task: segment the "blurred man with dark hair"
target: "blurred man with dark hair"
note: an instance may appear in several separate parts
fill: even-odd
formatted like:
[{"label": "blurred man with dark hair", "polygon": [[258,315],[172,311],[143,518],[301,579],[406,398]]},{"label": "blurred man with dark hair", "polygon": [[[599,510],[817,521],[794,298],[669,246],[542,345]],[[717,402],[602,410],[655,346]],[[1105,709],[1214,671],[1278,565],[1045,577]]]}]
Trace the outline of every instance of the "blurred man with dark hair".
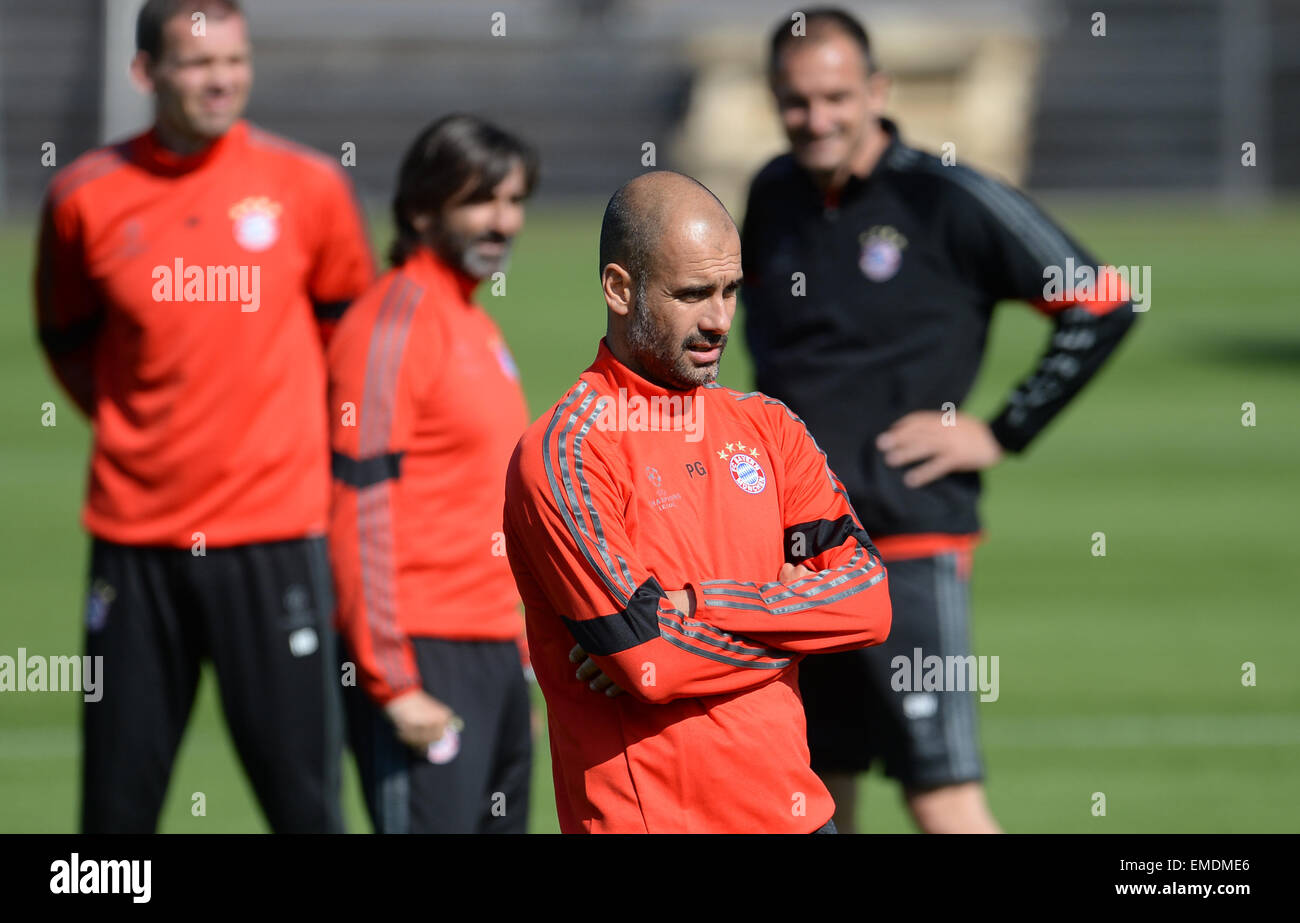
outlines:
[{"label": "blurred man with dark hair", "polygon": [[149,0],[139,12],[133,76],[154,100],[154,123],[148,133],[80,157],[50,183],[43,218],[36,281],[39,338],[56,375],[95,428],[84,522],[93,537],[86,621],[88,655],[104,657],[103,700],[85,705],[82,826],[87,833],[154,831],[205,656],[214,663],[226,718],[250,780],[272,828],[278,832],[342,831],[338,794],[342,733],[331,615],[333,601],[325,541],[329,477],[322,336],[374,274],[364,225],[341,169],[328,158],[258,130],[241,120],[252,83],[251,51],[244,18],[234,0]]},{"label": "blurred man with dark hair", "polygon": [[[969,619],[966,606],[971,552],[979,536],[979,471],[1024,449],[1100,367],[1134,321],[1126,293],[1114,285],[1047,292],[1044,272],[1096,261],[1019,193],[964,166],[949,165],[904,144],[895,125],[883,116],[889,81],[877,68],[866,31],[851,15],[836,9],[815,9],[790,17],[774,31],[770,44],[770,83],[792,151],[773,160],[753,179],[744,228],[746,332],[756,368],[757,388],[784,400],[805,419],[841,476],[856,510],[888,564],[897,619],[886,645],[807,660],[801,676],[813,763],[837,801],[840,829],[853,830],[857,774],[883,756],[886,774],[901,781],[909,808],[921,829],[932,832],[996,832],[997,826],[985,803],[972,690],[899,688],[909,686],[914,658],[970,656]],[[955,408],[965,399],[982,359],[992,307],[1003,298],[1029,301],[1054,320],[1053,336],[1034,373],[1010,393],[1005,408],[990,424]],[[894,684],[905,667],[909,684]]]},{"label": "blurred man with dark hair", "polygon": [[349,312],[329,350],[334,489],[330,547],[338,586],[340,627],[357,668],[360,690],[349,691],[350,730],[370,813],[378,833],[525,832],[531,769],[530,704],[521,656],[523,624],[501,534],[504,477],[511,450],[529,420],[515,365],[497,326],[471,296],[480,282],[505,269],[513,240],[524,224],[524,202],[536,183],[537,157],[529,145],[473,116],[450,115],[419,134],[403,159],[393,206],[398,235],[390,254],[394,266]]}]

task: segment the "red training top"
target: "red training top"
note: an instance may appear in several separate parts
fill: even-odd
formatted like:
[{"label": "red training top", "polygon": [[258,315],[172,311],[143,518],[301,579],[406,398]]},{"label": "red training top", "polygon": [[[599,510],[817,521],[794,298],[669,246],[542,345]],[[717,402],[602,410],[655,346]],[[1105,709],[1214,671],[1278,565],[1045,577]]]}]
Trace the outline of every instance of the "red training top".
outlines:
[{"label": "red training top", "polygon": [[338,328],[328,351],[334,484],[330,540],[338,598],[338,621],[357,662],[360,685],[380,704],[421,684],[409,636],[510,641],[523,635],[519,599],[506,557],[502,523],[503,484],[511,450],[529,421],[517,371],[495,322],[470,298],[477,281],[447,266],[422,247],[356,302]]},{"label": "red training top", "polygon": [[[839,483],[804,425],[778,400],[713,385],[677,392],[652,384],[617,361],[602,340],[596,360],[569,392],[524,434],[511,462],[506,484],[506,537],[510,562],[524,602],[533,667],[546,698],[559,820],[565,832],[812,832],[831,818],[834,802],[811,768],[796,666],[803,655],[865,647],[885,640],[892,620],[886,573]],[[567,655],[576,640],[626,695],[610,698],[577,681]],[[692,617],[674,608],[663,592],[691,586],[698,606]],[[775,580],[784,563],[803,564],[816,573],[787,585]]]},{"label": "red training top", "polygon": [[93,535],[121,544],[189,547],[200,538],[213,547],[295,538],[325,532],[329,488],[324,361],[318,321],[330,322],[373,280],[373,264],[365,228],[341,168],[326,157],[240,122],[204,151],[183,158],[162,147],[152,132],[78,158],[51,182],[44,210],[36,280],[37,317],[42,344],[59,379],[93,424],[94,442],[83,522]]}]

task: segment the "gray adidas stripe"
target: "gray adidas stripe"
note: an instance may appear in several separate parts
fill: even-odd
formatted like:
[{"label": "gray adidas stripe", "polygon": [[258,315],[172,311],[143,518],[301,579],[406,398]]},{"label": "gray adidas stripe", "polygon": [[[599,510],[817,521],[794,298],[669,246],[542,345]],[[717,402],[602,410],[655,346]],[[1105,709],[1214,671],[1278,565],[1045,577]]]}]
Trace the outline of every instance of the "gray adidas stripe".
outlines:
[{"label": "gray adidas stripe", "polygon": [[[658,619],[661,626],[669,626],[681,634],[707,644],[720,650],[773,658],[781,658],[782,652],[766,648],[755,649],[727,642],[695,630],[689,626],[701,626],[705,623],[683,619],[679,623],[661,614]],[[741,666],[753,666],[750,661],[736,660],[732,661]],[[790,659],[784,659],[781,664],[789,666]],[[660,636],[665,637],[661,627]],[[724,633],[728,637],[734,636]]]},{"label": "gray adidas stripe", "polygon": [[[963,617],[965,608],[962,582],[956,574],[958,559],[956,554],[945,554],[935,558],[935,586],[941,653],[945,656],[965,656],[971,653],[968,632],[968,620]],[[976,691],[959,692],[949,690],[944,694],[947,700],[942,712],[949,768],[955,779],[979,774],[980,768],[973,713]]]},{"label": "gray adidas stripe", "polygon": [[[576,511],[579,506],[567,474],[565,438],[576,424],[579,417],[594,401],[595,395],[586,382],[580,382],[571,395],[558,407],[546,429],[543,442],[543,461],[552,495],[562,518],[582,553],[620,604],[626,606],[633,592],[631,588],[624,590],[616,580],[612,564],[601,547],[601,553],[608,566],[608,570],[603,569],[592,555],[588,547],[588,541],[594,541],[587,533],[585,527],[580,527],[570,510]],[[555,428],[570,406],[585,393],[587,394],[578,410],[569,414],[569,421],[560,434],[557,450],[559,464],[564,474],[564,496],[555,474],[555,465],[551,456],[550,441]],[[566,504],[565,495],[569,498]]]},{"label": "gray adidas stripe", "polygon": [[724,664],[757,669],[783,669],[790,664],[790,661],[773,662],[759,662],[739,661],[721,654],[699,649],[672,635],[663,634],[661,629],[660,636],[664,641],[692,654]]},{"label": "gray adidas stripe", "polygon": [[[584,500],[587,512],[592,522],[596,535],[596,539],[604,560],[613,573],[613,566],[606,551],[607,545],[598,513],[592,500],[588,483],[583,473],[582,444],[588,432],[599,416],[598,406],[580,428],[573,441],[574,468]],[[627,564],[621,556],[613,555],[619,564],[622,575],[622,582],[630,595],[635,592],[634,583]],[[562,467],[561,471],[563,479],[568,480],[568,467]],[[615,579],[619,580],[619,574],[614,574]]]},{"label": "gray adidas stripe", "polygon": [[1066,258],[1077,255],[1077,251],[1054,225],[1030,206],[1028,202],[1009,189],[974,171],[937,166],[928,160],[921,160],[918,165],[925,172],[943,177],[963,188],[987,208],[1020,242],[1031,255],[1045,267],[1053,265],[1064,266]]}]

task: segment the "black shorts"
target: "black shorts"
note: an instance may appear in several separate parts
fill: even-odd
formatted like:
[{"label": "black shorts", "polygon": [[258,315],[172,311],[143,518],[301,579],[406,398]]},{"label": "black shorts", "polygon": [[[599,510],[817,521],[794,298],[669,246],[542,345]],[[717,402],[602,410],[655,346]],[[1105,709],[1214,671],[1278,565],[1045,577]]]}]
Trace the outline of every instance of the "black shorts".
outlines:
[{"label": "black shorts", "polygon": [[894,658],[904,656],[909,672],[920,648],[922,665],[930,655],[964,657],[970,654],[968,577],[959,572],[959,555],[948,554],[886,563],[893,614],[891,633],[884,644],[858,650],[804,658],[800,665],[800,685],[806,711],[812,768],[819,773],[867,771],[877,757],[883,759],[885,773],[909,788],[925,789],[983,779],[983,768],[978,743],[975,708],[977,690],[962,682],[963,690],[926,691],[914,687],[915,672],[906,681],[894,679],[901,665]]},{"label": "black shorts", "polygon": [[345,689],[349,736],[357,762],[367,805],[376,833],[526,833],[532,762],[532,746],[529,690],[515,642],[411,638],[424,690],[451,708],[464,721],[464,728],[434,749],[436,761],[401,742],[384,712],[355,685]]},{"label": "black shorts", "polygon": [[339,793],[342,749],[342,708],[332,616],[333,594],[324,538],[306,539],[208,549],[199,556],[186,549],[118,545],[97,539],[93,541],[86,618],[87,654],[103,657],[102,699],[83,705],[82,829],[86,832],[154,832],[176,753],[192,708],[204,658],[213,662],[225,717],[244,767],[270,825],[275,832],[343,832]]}]

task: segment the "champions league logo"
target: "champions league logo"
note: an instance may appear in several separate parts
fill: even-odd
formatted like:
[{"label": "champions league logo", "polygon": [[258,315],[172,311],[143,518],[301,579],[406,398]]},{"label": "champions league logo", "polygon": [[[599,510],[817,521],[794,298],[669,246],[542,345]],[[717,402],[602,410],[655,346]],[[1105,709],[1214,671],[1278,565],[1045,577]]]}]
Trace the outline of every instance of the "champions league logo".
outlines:
[{"label": "champions league logo", "polygon": [[728,443],[725,448],[717,452],[719,458],[728,461],[730,474],[735,484],[742,490],[750,494],[759,494],[765,489],[767,482],[766,473],[756,458],[760,453],[758,447],[747,447],[741,443]]},{"label": "champions league logo", "polygon": [[871,228],[860,237],[862,248],[858,266],[867,278],[875,282],[884,282],[894,277],[901,266],[902,252],[907,246],[907,239],[892,226],[876,226]]},{"label": "champions league logo", "polygon": [[279,237],[279,218],[282,208],[280,204],[264,196],[245,198],[231,207],[228,214],[234,223],[234,237],[241,247],[252,252],[261,252],[272,246]]}]

